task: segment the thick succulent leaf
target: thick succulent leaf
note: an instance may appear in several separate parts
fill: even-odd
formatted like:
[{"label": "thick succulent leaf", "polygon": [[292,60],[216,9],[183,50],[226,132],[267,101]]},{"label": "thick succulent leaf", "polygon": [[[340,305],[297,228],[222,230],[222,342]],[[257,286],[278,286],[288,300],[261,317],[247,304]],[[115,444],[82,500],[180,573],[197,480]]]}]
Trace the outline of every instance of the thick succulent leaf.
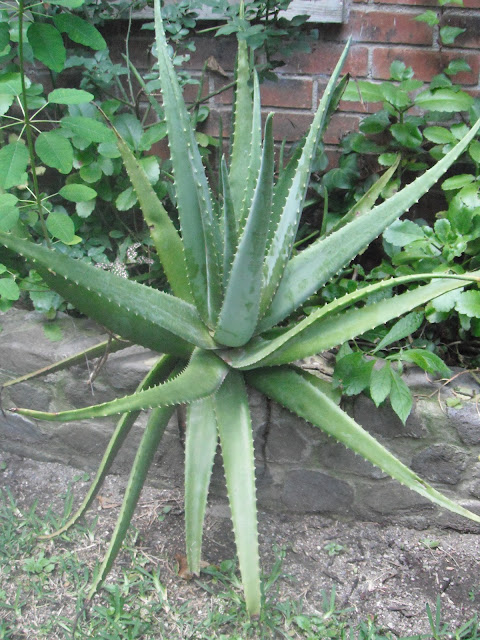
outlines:
[{"label": "thick succulent leaf", "polygon": [[215,396],[215,409],[220,440],[229,501],[232,517],[235,539],[247,610],[250,615],[258,615],[260,611],[260,579],[257,522],[255,480],[254,453],[252,427],[246,391],[242,375],[237,372],[231,371]]},{"label": "thick succulent leaf", "polygon": [[[270,337],[266,334],[253,339],[242,349],[223,351],[222,356],[230,366],[240,369],[256,368],[260,366],[284,364],[319,353],[353,338],[381,324],[385,323],[446,292],[462,286],[467,282],[479,282],[480,272],[462,275],[433,273],[417,274],[390,279],[372,284],[341,297],[317,309],[302,320]],[[348,307],[380,291],[397,286],[428,279],[440,280],[405,293],[358,309],[352,309],[342,314],[340,313]]]},{"label": "thick succulent leaf", "polygon": [[86,598],[91,599],[103,584],[120,549],[128,529],[148,472],[166,427],[173,412],[174,407],[154,408],[150,415],[139,445],[131,471],[115,529],[113,533],[105,556],[99,571]]},{"label": "thick succulent leaf", "polygon": [[115,275],[78,260],[12,235],[0,232],[0,243],[13,250],[34,263],[37,270],[50,287],[72,303],[78,309],[115,333],[138,344],[163,352],[188,357],[194,344],[203,348],[214,348],[215,344],[193,306],[168,294]]},{"label": "thick succulent leaf", "polygon": [[222,156],[220,167],[220,180],[223,194],[222,213],[223,247],[223,285],[226,286],[238,240],[237,235],[237,228],[230,183],[228,175],[226,162],[224,156]]},{"label": "thick succulent leaf", "polygon": [[[328,83],[302,148],[302,152],[300,157],[288,191],[285,188],[285,200],[282,204],[275,198],[275,206],[281,205],[280,215],[276,209],[273,216],[278,218],[278,225],[274,233],[265,262],[265,285],[262,300],[261,310],[262,314],[267,310],[274,295],[287,263],[290,257],[298,226],[310,177],[312,163],[328,114],[329,105],[334,95],[335,86],[348,53],[350,40],[346,46],[338,63]],[[283,188],[276,193],[283,195]]]},{"label": "thick succulent leaf", "polygon": [[235,104],[233,128],[233,140],[231,152],[230,173],[230,187],[237,221],[240,221],[242,210],[241,206],[248,178],[249,164],[245,159],[250,158],[250,154],[253,113],[253,106],[252,91],[249,85],[250,71],[248,48],[245,40],[239,40],[237,57],[236,72]]},{"label": "thick succulent leaf", "polygon": [[382,175],[355,204],[328,232],[327,236],[333,233],[351,221],[363,215],[372,209],[384,188],[385,188],[397,169],[401,159],[399,155],[394,164],[385,171]]},{"label": "thick succulent leaf", "polygon": [[120,152],[127,172],[140,204],[144,218],[147,224],[158,255],[166,276],[174,294],[178,297],[189,302],[194,302],[188,279],[182,241],[166,210],[154,190],[143,168],[125,142],[117,132],[117,145]]},{"label": "thick succulent leaf", "polygon": [[228,366],[213,353],[196,349],[185,369],[176,377],[160,385],[108,402],[83,408],[58,412],[45,412],[21,408],[9,409],[15,412],[38,419],[57,422],[86,419],[96,417],[102,417],[132,411],[149,409],[156,407],[188,403],[213,394],[220,386],[228,371]]},{"label": "thick succulent leaf", "polygon": [[[140,412],[136,411],[123,414],[118,422],[93,481],[83,501],[77,510],[61,528],[51,534],[40,537],[47,539],[57,536],[66,531],[77,522],[83,516],[90,506],[98,493],[107,475],[116,456],[132,428]],[[154,366],[140,383],[137,389],[138,392],[164,381],[170,375],[176,364],[176,360],[171,356],[163,356]]]},{"label": "thick succulent leaf", "polygon": [[187,423],[185,449],[185,524],[186,548],[189,571],[196,576],[200,573],[202,538],[204,520],[207,503],[208,492],[218,438],[216,418],[214,410],[214,398],[210,397],[190,404],[187,410]]},{"label": "thick succulent leaf", "polygon": [[294,367],[279,367],[272,369],[258,369],[247,374],[247,382],[269,397],[319,428],[361,456],[404,485],[420,494],[439,506],[477,522],[480,522],[480,516],[467,510],[440,493],[424,481],[399,460],[349,416],[330,398],[326,395],[318,384],[318,378],[305,372],[300,375]]},{"label": "thick succulent leaf", "polygon": [[480,118],[465,137],[435,165],[393,196],[368,212],[352,221],[327,237],[319,240],[293,258],[287,265],[280,284],[271,305],[258,327],[259,332],[269,328],[283,320],[349,262],[403,213],[419,200],[444,173],[466,148],[480,127]]},{"label": "thick succulent leaf", "polygon": [[259,175],[251,206],[233,261],[223,303],[214,337],[218,343],[230,346],[239,346],[246,343],[252,335],[256,326],[260,303],[263,278],[263,262],[265,253],[271,206],[274,164],[274,145],[271,115],[266,120],[263,155]]},{"label": "thick succulent leaf", "polygon": [[3,383],[0,388],[8,387],[37,377],[60,371],[80,362],[99,357],[122,350],[132,345],[129,342],[114,339],[104,341],[73,355],[56,362]]},{"label": "thick succulent leaf", "polygon": [[155,29],[160,81],[172,163],[175,181],[176,200],[180,218],[185,255],[191,288],[200,315],[210,327],[214,326],[220,306],[222,291],[222,276],[220,260],[221,250],[221,242],[219,226],[215,215],[204,169],[192,126],[169,54],[161,17],[159,0],[155,0]]},{"label": "thick succulent leaf", "polygon": [[[253,75],[253,110],[250,137],[250,144],[247,156],[243,158],[247,167],[245,181],[243,185],[243,191],[240,202],[234,201],[234,207],[236,214],[239,215],[238,222],[238,226],[241,231],[249,212],[254,195],[259,175],[262,156],[261,123],[261,114],[260,93],[258,77],[255,72]],[[230,183],[232,179],[232,172],[230,172]],[[234,194],[235,199],[238,194]]]}]

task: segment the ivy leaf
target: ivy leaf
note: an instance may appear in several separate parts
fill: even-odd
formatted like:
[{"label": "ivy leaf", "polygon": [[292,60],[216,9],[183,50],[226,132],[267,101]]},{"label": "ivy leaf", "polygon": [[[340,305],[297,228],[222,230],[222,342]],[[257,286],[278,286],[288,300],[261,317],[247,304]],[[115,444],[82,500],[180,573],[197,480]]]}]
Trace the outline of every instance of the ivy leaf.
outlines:
[{"label": "ivy leaf", "polygon": [[436,374],[437,373],[443,376],[447,377],[451,375],[451,372],[449,368],[439,356],[425,349],[409,349],[401,351],[394,359],[413,363],[428,373]]},{"label": "ivy leaf", "polygon": [[419,311],[419,312],[414,311],[401,318],[395,323],[384,337],[378,344],[372,352],[375,353],[380,350],[393,343],[399,341],[415,332],[421,325],[424,319],[424,313]]},{"label": "ivy leaf", "polygon": [[42,132],[38,137],[35,143],[35,149],[42,162],[48,166],[57,169],[60,173],[67,174],[72,170],[74,157],[72,145],[70,141],[55,131],[49,131],[47,132]]},{"label": "ivy leaf", "polygon": [[466,31],[466,29],[457,27],[449,26],[445,26],[440,28],[440,36],[442,43],[447,45],[449,44],[453,44],[456,38],[460,35]]},{"label": "ivy leaf", "polygon": [[64,13],[61,13],[54,16],[54,22],[58,30],[67,34],[70,39],[75,42],[83,45],[95,50],[101,50],[106,49],[107,45],[103,37],[95,27],[78,16]]},{"label": "ivy leaf", "polygon": [[427,23],[430,26],[435,26],[439,23],[439,19],[434,11],[430,10],[426,10],[425,12],[415,17],[415,20],[418,21]]},{"label": "ivy leaf", "polygon": [[62,37],[58,30],[50,24],[45,23],[34,22],[29,27],[27,31],[27,37],[33,51],[34,56],[46,66],[50,69],[56,72],[61,72],[64,67],[66,59],[66,51]]},{"label": "ivy leaf", "polygon": [[61,89],[56,89],[49,93],[48,98],[48,102],[56,104],[61,104],[65,105],[78,104],[89,102],[94,99],[94,95],[89,92],[83,90],[67,88],[59,88]]},{"label": "ivy leaf", "polygon": [[480,290],[470,290],[462,292],[457,299],[455,307],[458,312],[467,316],[471,318],[473,317],[480,318]]},{"label": "ivy leaf", "polygon": [[444,72],[450,76],[456,75],[458,73],[471,71],[470,65],[463,59],[456,59],[452,60],[444,70]]},{"label": "ivy leaf", "polygon": [[370,394],[373,401],[377,407],[386,399],[390,392],[392,380],[390,370],[391,368],[389,363],[385,362],[383,366],[379,369],[373,368],[370,381]]},{"label": "ivy leaf", "polygon": [[364,390],[369,387],[372,371],[374,364],[374,360],[366,360],[363,353],[359,352],[355,352],[346,355],[337,361],[333,377],[333,381],[336,386],[341,386],[344,394],[349,395],[356,395],[360,393]]},{"label": "ivy leaf", "polygon": [[48,216],[46,223],[47,229],[52,236],[62,241],[63,243],[68,244],[74,240],[75,236],[75,230],[74,223],[68,215],[57,211],[53,211]]},{"label": "ivy leaf", "polygon": [[60,189],[59,194],[67,200],[77,203],[82,202],[86,202],[95,198],[97,194],[95,190],[85,185],[79,184],[68,184]]},{"label": "ivy leaf", "polygon": [[473,105],[473,97],[462,91],[457,91],[447,88],[443,88],[433,91],[427,90],[417,95],[415,99],[415,104],[422,109],[443,112],[451,112],[466,111]]},{"label": "ivy leaf", "polygon": [[126,211],[130,209],[135,205],[137,201],[137,197],[132,187],[129,187],[118,195],[115,203],[118,210],[121,211]]},{"label": "ivy leaf", "polygon": [[391,369],[391,380],[390,401],[392,408],[404,425],[411,411],[413,402],[410,389],[400,375],[395,370]]},{"label": "ivy leaf", "polygon": [[6,189],[23,184],[26,180],[26,171],[29,160],[29,156],[28,151],[25,145],[18,141],[9,144],[0,149],[0,187]]}]

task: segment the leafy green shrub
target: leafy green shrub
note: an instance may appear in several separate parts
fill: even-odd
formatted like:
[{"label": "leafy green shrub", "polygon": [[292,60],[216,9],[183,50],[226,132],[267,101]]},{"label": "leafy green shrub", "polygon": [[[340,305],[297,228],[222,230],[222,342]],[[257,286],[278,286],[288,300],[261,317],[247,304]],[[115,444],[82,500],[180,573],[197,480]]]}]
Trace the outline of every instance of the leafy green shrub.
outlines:
[{"label": "leafy green shrub", "polygon": [[[93,485],[78,512],[65,527],[72,526],[91,504],[115,456],[141,410],[152,409],[136,455],[121,511],[106,557],[90,591],[90,599],[103,582],[119,550],[156,449],[176,404],[187,404],[185,504],[187,556],[191,573],[199,573],[203,523],[214,456],[220,441],[240,567],[248,612],[258,615],[261,601],[256,515],[253,437],[245,384],[251,385],[340,441],[396,479],[441,506],[479,522],[480,518],[434,490],[392,455],[337,405],[338,395],[332,385],[293,365],[296,360],[332,348],[411,311],[425,303],[480,279],[480,272],[460,274],[416,274],[376,283],[334,299],[306,316],[300,308],[356,255],[432,187],[470,143],[480,126],[480,120],[446,156],[419,178],[377,206],[372,195],[361,211],[335,230],[292,257],[292,252],[314,156],[332,102],[338,94],[335,88],[348,47],[336,67],[302,146],[275,182],[272,116],[267,117],[262,143],[258,77],[250,68],[246,41],[239,39],[233,143],[229,170],[224,158],[220,168],[221,188],[217,199],[210,189],[193,128],[171,60],[157,1],[155,7],[158,62],[181,233],[176,229],[141,164],[119,131],[92,119],[92,130],[98,130],[109,145],[115,141],[137,196],[154,244],[174,296],[103,270],[51,248],[28,241],[28,224],[0,233],[0,243],[30,261],[50,287],[114,333],[164,354],[132,395],[96,406],[52,414],[28,409],[13,409],[23,415],[57,422],[122,413]],[[433,281],[402,293],[405,284]],[[389,298],[383,294],[396,290]]]}]

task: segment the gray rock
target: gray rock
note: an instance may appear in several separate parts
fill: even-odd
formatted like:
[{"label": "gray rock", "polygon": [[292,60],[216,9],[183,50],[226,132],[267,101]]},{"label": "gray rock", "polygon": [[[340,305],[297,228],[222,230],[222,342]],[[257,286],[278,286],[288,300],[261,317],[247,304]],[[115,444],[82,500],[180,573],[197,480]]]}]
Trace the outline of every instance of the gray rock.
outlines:
[{"label": "gray rock", "polygon": [[467,455],[457,447],[440,444],[425,448],[413,457],[411,466],[413,470],[419,473],[422,477],[430,482],[438,482],[451,485],[455,485],[461,480],[462,474],[466,467]]},{"label": "gray rock", "polygon": [[298,512],[309,512],[339,514],[347,514],[351,512],[355,494],[349,484],[318,471],[305,469],[296,469],[286,474],[282,497],[283,504],[288,510]]}]

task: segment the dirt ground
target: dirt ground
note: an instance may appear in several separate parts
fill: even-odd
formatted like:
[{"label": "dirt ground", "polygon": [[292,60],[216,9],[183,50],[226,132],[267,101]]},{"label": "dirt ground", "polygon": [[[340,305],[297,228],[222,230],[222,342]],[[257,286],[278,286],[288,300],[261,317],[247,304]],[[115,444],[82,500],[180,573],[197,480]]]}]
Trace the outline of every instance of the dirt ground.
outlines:
[{"label": "dirt ground", "polygon": [[[413,530],[397,526],[383,526],[373,523],[340,522],[313,515],[302,516],[261,512],[259,516],[259,532],[263,566],[266,571],[273,560],[273,545],[286,546],[286,555],[282,571],[289,576],[282,581],[280,598],[303,599],[305,612],[321,611],[322,593],[336,586],[338,608],[351,608],[351,621],[376,615],[378,624],[395,633],[403,635],[426,633],[429,629],[425,605],[435,606],[437,594],[441,596],[443,621],[458,627],[480,610],[480,536],[445,530]],[[177,492],[159,490],[145,487],[133,524],[140,530],[142,542],[161,562],[161,576],[169,591],[182,601],[201,601],[204,595],[195,583],[183,581],[178,577],[175,555],[182,552],[184,544],[182,496]],[[38,499],[40,509],[53,504],[62,512],[61,496],[79,473],[76,469],[57,464],[34,461],[7,454],[0,454],[5,468],[0,474],[0,487],[9,487],[21,506],[28,506]],[[226,505],[219,500],[210,505],[206,522],[203,559],[213,564],[234,557],[233,537]],[[97,526],[105,530],[105,540],[113,527],[125,482],[123,477],[109,476],[95,507],[100,520]],[[77,481],[74,485],[76,503],[84,495],[87,482]],[[167,504],[172,508],[161,523],[157,516]]]}]

